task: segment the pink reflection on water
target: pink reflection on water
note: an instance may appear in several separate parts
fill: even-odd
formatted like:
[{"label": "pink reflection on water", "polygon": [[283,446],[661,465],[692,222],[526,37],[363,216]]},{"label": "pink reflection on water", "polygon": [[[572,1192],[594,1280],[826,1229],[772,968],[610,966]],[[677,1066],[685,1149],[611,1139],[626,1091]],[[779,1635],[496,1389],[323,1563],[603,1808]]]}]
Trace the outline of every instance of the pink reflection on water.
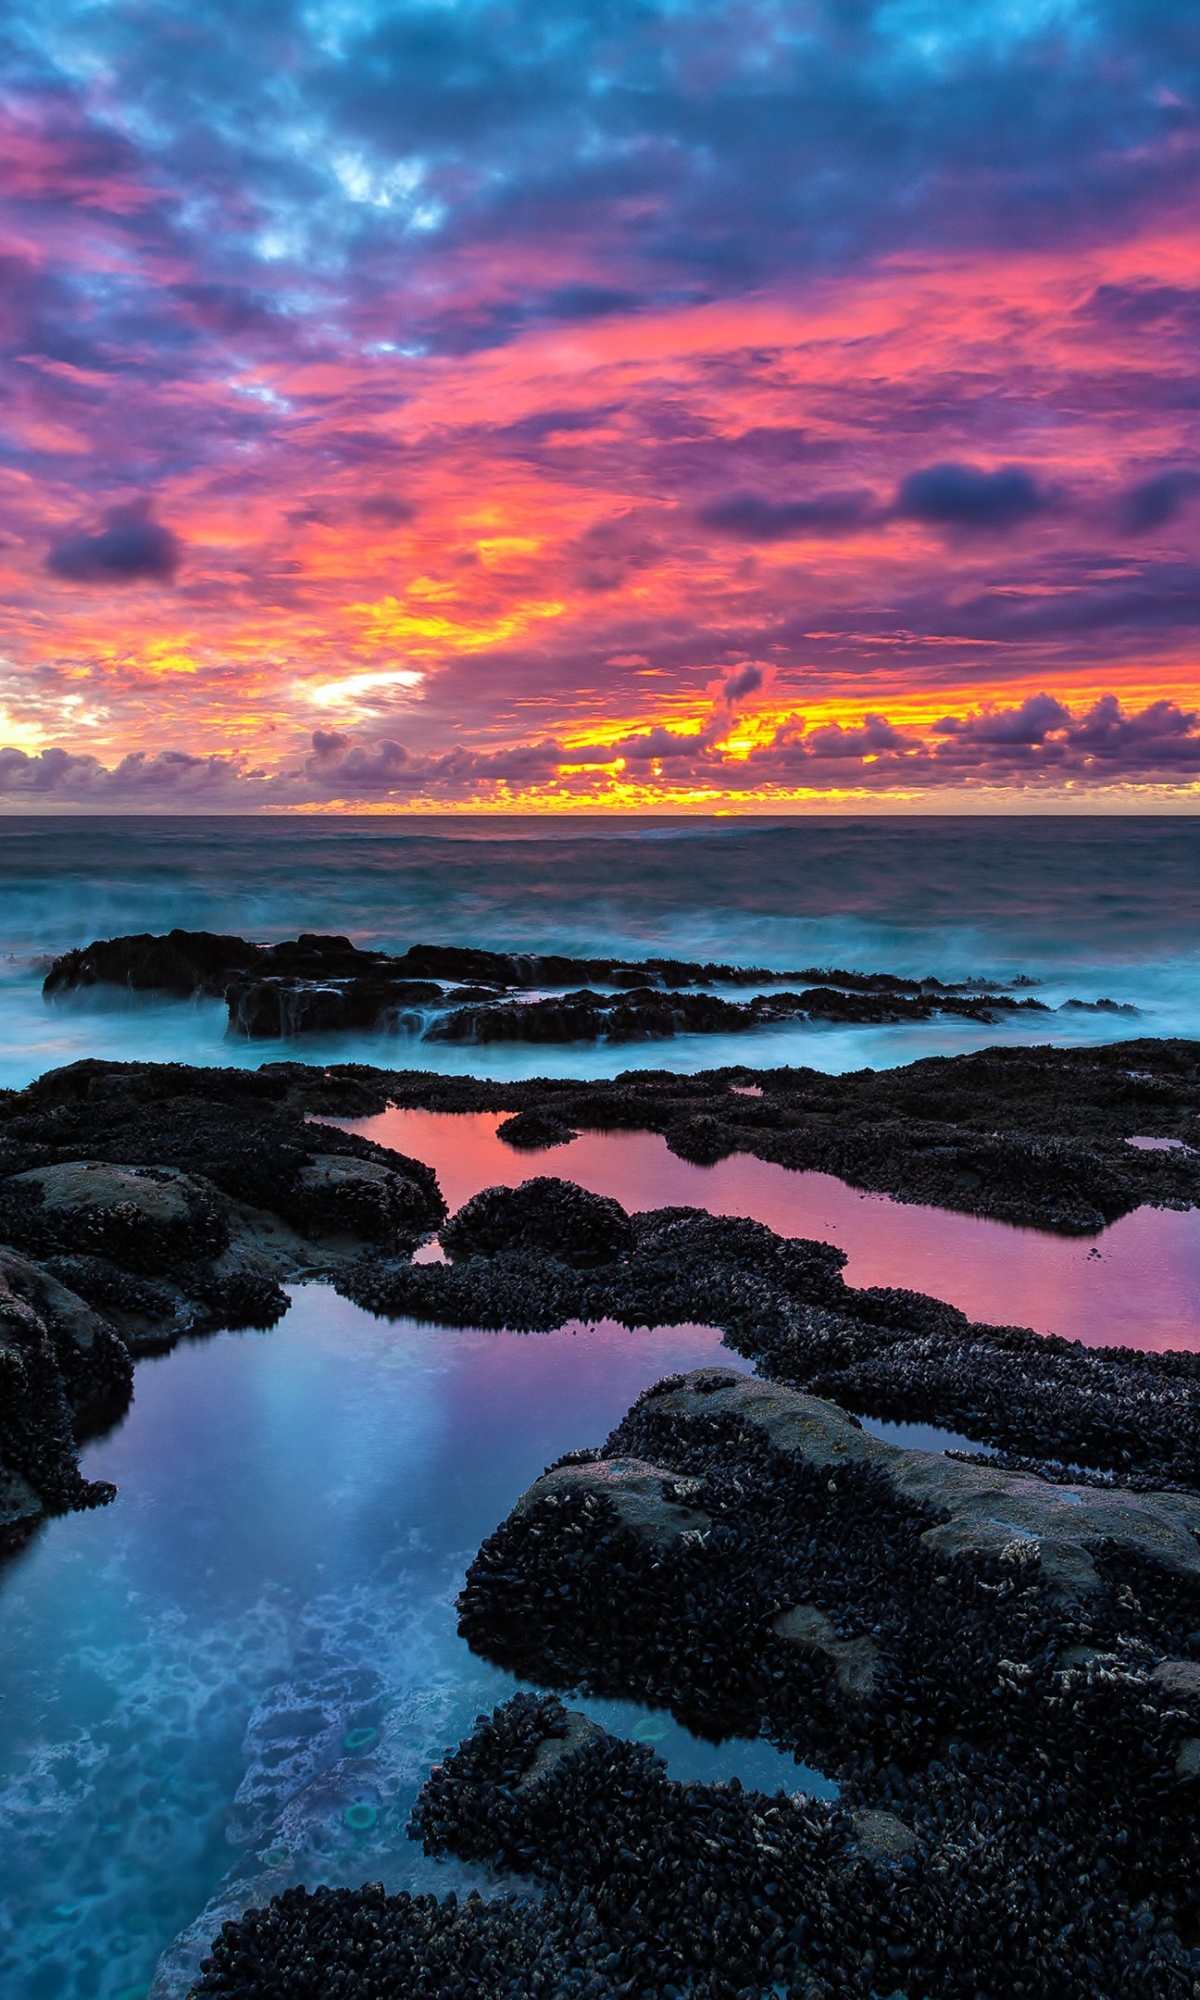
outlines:
[{"label": "pink reflection on water", "polygon": [[796,1172],[742,1153],[705,1168],[673,1157],[659,1133],[585,1132],[570,1144],[532,1155],[516,1152],[497,1138],[498,1114],[460,1114],[394,1108],[360,1121],[332,1121],[433,1165],[451,1212],[484,1186],[518,1183],[537,1174],[561,1175],[636,1210],[678,1204],[754,1218],[783,1235],[812,1236],[836,1243],[848,1253],[847,1281],[856,1285],[896,1285],[932,1293],[983,1322],[1026,1325],[1097,1346],[1123,1344],[1154,1351],[1183,1348],[1200,1351],[1200,1212],[1141,1208],[1093,1238],[1066,1238],[861,1192],[822,1172]]}]

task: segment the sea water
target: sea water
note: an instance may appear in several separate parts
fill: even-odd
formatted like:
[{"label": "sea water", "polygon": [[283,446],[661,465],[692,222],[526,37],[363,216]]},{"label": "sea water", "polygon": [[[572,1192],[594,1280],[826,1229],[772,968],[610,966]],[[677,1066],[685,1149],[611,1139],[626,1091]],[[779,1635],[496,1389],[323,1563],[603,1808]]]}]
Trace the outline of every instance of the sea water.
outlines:
[{"label": "sea water", "polygon": [[933,1294],[985,1323],[1026,1326],[1093,1345],[1200,1351],[1200,1211],[1141,1207],[1092,1236],[1064,1236],[855,1189],[826,1172],[798,1172],[741,1152],[707,1166],[677,1158],[658,1132],[584,1131],[568,1143],[534,1155],[512,1148],[496,1135],[501,1114],[435,1112],[394,1106],[365,1119],[329,1121],[433,1165],[451,1212],[486,1186],[518,1184],[536,1173],[562,1176],[633,1211],[669,1206],[688,1206],[759,1221],[782,1236],[817,1238],[846,1251],[845,1280],[853,1286],[899,1286]]},{"label": "sea water", "polygon": [[0,1085],[20,1085],[49,1067],[87,1055],[258,1064],[284,1045],[228,1040],[224,1006],[98,992],[43,1004],[39,988],[47,959],[95,937],[184,926],[271,940],[321,930],[397,951],[419,941],[581,954],[672,955],[790,971],[821,965],[922,977],[1038,980],[1034,993],[1055,1011],[1067,1000],[1108,998],[1139,1008],[1137,1017],[1050,1011],[986,1025],[954,1020],[866,1027],[800,1025],[610,1048],[491,1047],[485,1052],[380,1035],[310,1039],[298,1050],[316,1060],[356,1060],[506,1075],[609,1075],[615,1067],[803,1063],[832,1072],[1016,1040],[1107,1041],[1134,1034],[1200,1034],[1200,822],[1190,819],[667,820],[273,819],[106,819],[0,818]]},{"label": "sea water", "polygon": [[[0,1084],[19,1086],[52,1065],[90,1055],[249,1064],[287,1055],[515,1075],[792,1062],[834,1071],[1016,1040],[1107,1041],[1131,1034],[1200,1035],[1200,831],[1193,820],[528,822],[5,819],[0,836]],[[26,2000],[179,2000],[220,1921],[294,1881],[488,1888],[486,1872],[426,1861],[403,1832],[429,1766],[515,1685],[457,1640],[453,1605],[468,1561],[532,1478],[561,1451],[599,1441],[641,1390],[663,1374],[713,1361],[744,1368],[710,1329],[571,1328],[545,1337],[460,1331],[379,1320],[310,1285],[271,1333],[219,1334],[138,1366],[134,1406],[121,1426],[85,1450],[85,1471],[119,1486],[112,1508],[52,1520],[0,1574],[0,1994]],[[1046,1003],[1107,997],[1139,1007],[1139,1016],[1030,1015],[989,1029],[947,1020],[896,1028],[786,1029],[610,1049],[462,1050],[369,1036],[279,1045],[230,1041],[222,1006],[98,993],[46,1006],[39,987],[47,958],[93,937],[176,925],[271,939],[322,929],[399,951],[417,940],[594,954],[681,955],[785,969],[820,963],[913,976],[1032,978]],[[844,1244],[850,1282],[903,1282],[954,1300],[975,1316],[1140,1345],[1200,1346],[1200,1217],[1144,1209],[1086,1244],[895,1203],[739,1155],[706,1170],[672,1158],[657,1134],[590,1134],[532,1163],[495,1139],[496,1121],[388,1112],[371,1129],[436,1164],[452,1207],[481,1185],[557,1170],[639,1208],[683,1200]],[[598,1720],[661,1749],[675,1775],[832,1791],[763,1743],[699,1744],[672,1717],[590,1702]],[[935,1450],[964,1441],[929,1429],[870,1427]]]}]

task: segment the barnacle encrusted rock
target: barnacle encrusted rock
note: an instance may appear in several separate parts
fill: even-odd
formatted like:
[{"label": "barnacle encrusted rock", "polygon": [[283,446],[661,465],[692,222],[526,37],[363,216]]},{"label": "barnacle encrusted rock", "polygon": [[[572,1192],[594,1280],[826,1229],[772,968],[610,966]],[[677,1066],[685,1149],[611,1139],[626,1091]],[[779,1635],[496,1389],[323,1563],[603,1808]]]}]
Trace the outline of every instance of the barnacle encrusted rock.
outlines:
[{"label": "barnacle encrusted rock", "polygon": [[229,1231],[224,1202],[176,1167],[122,1165],[95,1159],[80,1159],[36,1167],[0,1183],[0,1235],[42,1254],[67,1251],[111,1254],[128,1268],[155,1272],[181,1260],[215,1256],[226,1247]]},{"label": "barnacle encrusted rock", "polygon": [[544,1253],[573,1266],[586,1267],[608,1263],[633,1247],[634,1232],[625,1210],[612,1198],[599,1196],[563,1179],[541,1176],[525,1182],[516,1188],[494,1187],[483,1190],[464,1204],[441,1231],[441,1243],[452,1259],[493,1256],[500,1251]]},{"label": "barnacle encrusted rock", "polygon": [[110,1484],[85,1481],[79,1469],[77,1443],[121,1412],[128,1399],[133,1374],[128,1352],[113,1330],[82,1300],[29,1259],[0,1246],[0,1549],[14,1546],[44,1514],[101,1504],[113,1496]]},{"label": "barnacle encrusted rock", "polygon": [[[940,1558],[1001,1556],[1016,1543],[1035,1551],[1043,1580],[1049,1588],[1070,1595],[1084,1594],[1097,1586],[1091,1547],[1108,1543],[1200,1584],[1200,1499],[1188,1495],[1066,1485],[961,1462],[942,1454],[905,1449],[874,1437],[838,1407],[777,1385],[730,1373],[723,1383],[714,1383],[712,1371],[698,1371],[678,1385],[650,1394],[641,1406],[646,1414],[727,1420],[759,1430],[777,1451],[809,1465],[828,1468],[835,1484],[839,1467],[857,1462],[879,1469],[900,1498],[926,1508],[937,1524],[925,1529],[921,1543]],[[602,1470],[596,1466],[579,1469],[579,1477]]]},{"label": "barnacle encrusted rock", "polygon": [[[685,1496],[694,1483],[680,1482],[673,1473],[635,1459],[616,1459],[577,1466],[565,1466],[547,1473],[517,1501],[513,1514],[521,1515],[545,1502],[597,1495],[604,1498],[621,1524],[655,1547],[664,1548],[684,1536],[702,1534],[709,1525],[708,1517]],[[686,1489],[684,1498],[678,1493],[681,1485]]]},{"label": "barnacle encrusted rock", "polygon": [[870,1694],[874,1684],[878,1660],[877,1650],[870,1638],[864,1634],[851,1639],[840,1637],[832,1620],[814,1604],[791,1606],[772,1621],[772,1632],[787,1644],[821,1657],[830,1663],[841,1692],[852,1698],[862,1698]]},{"label": "barnacle encrusted rock", "polygon": [[[902,1201],[926,1203],[1065,1233],[1090,1233],[1146,1202],[1183,1206],[1200,1204],[1200,1051],[1195,1041],[1142,1038],[1100,1047],[994,1046],[951,1057],[930,1057],[895,1068],[832,1075],[800,1065],[768,1069],[741,1065],[689,1074],[642,1069],[597,1082],[568,1077],[509,1081],[340,1065],[296,1079],[294,1092],[311,1109],[362,1117],[391,1103],[431,1110],[512,1114],[503,1130],[517,1140],[539,1119],[547,1132],[615,1130],[658,1132],[676,1155],[705,1164],[744,1152],[789,1169],[827,1171],[856,1186],[887,1192]],[[1176,1143],[1143,1149],[1127,1142],[1146,1135]]]},{"label": "barnacle encrusted rock", "polygon": [[744,1992],[944,2000],[1053,1995],[1072,2000],[1191,2000],[1200,1986],[1200,1869],[1193,1836],[1200,1754],[1200,1497],[1071,1484],[885,1444],[825,1400],[712,1368],[669,1379],[644,1394],[600,1448],[575,1452],[535,1483],[478,1553],[460,1601],[461,1629],[475,1650],[540,1684],[642,1700],[710,1736],[764,1734],[840,1781],[839,1805],[672,1783],[644,1748],[602,1739],[544,1697],[517,1696],[430,1776],[414,1822],[426,1847],[532,1874],[547,1887],[542,1920],[558,1940],[561,1895],[596,1909],[617,1989],[666,1999],[683,1990],[728,2000]]},{"label": "barnacle encrusted rock", "polygon": [[880,1441],[833,1404],[727,1370],[703,1369],[648,1390],[601,1448],[574,1453],[531,1485],[473,1562],[460,1603],[462,1631],[474,1648],[527,1678],[668,1705],[709,1731],[782,1734],[811,1763],[870,1758],[915,1770],[948,1735],[994,1744],[1033,1695],[1053,1704],[1066,1687],[1091,1690],[1134,1674],[1163,1719],[1175,1704],[1200,1718],[1200,1597],[1200,1496],[1053,1482]]}]

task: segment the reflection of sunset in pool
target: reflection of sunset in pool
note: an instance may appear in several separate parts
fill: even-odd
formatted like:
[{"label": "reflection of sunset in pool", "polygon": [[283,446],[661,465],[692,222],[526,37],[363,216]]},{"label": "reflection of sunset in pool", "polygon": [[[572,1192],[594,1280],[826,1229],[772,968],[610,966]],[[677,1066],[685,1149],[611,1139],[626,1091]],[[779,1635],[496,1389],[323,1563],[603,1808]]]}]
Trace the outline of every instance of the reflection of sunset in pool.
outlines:
[{"label": "reflection of sunset in pool", "polygon": [[496,1138],[499,1113],[465,1114],[391,1108],[378,1116],[354,1122],[351,1128],[434,1165],[451,1212],[483,1186],[517,1183],[539,1174],[558,1175],[619,1200],[631,1211],[671,1205],[701,1206],[719,1214],[751,1216],[783,1235],[811,1236],[834,1242],[848,1252],[847,1281],[856,1285],[899,1285],[943,1297],[980,1321],[1029,1326],[1094,1345],[1200,1349],[1200,1212],[1142,1208],[1116,1222],[1097,1237],[1064,1237],[861,1192],[824,1173],[794,1171],[738,1153],[712,1166],[697,1166],[671,1155],[661,1134],[642,1132],[584,1132],[569,1145],[523,1155]]}]

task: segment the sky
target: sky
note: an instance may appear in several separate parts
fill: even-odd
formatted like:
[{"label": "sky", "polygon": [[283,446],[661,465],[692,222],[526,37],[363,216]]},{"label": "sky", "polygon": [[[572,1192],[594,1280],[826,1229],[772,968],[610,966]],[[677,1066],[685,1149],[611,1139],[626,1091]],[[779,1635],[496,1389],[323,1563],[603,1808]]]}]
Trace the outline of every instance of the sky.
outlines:
[{"label": "sky", "polygon": [[43,0],[0,16],[0,809],[416,811],[1195,810],[1200,800],[1200,15],[1190,0],[352,0]]}]

